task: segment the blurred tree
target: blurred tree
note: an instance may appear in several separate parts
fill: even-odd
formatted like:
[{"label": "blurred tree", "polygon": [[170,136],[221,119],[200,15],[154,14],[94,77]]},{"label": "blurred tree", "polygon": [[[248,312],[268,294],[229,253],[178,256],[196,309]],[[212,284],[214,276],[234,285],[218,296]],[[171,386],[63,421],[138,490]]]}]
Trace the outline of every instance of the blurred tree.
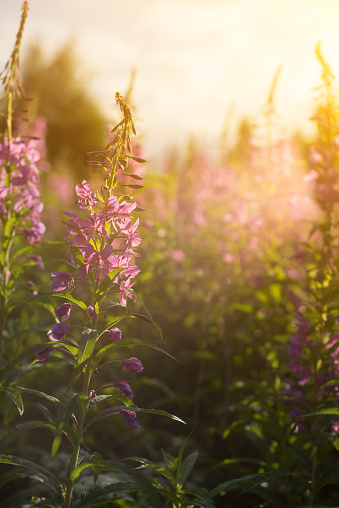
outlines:
[{"label": "blurred tree", "polygon": [[250,144],[250,140],[253,134],[253,125],[246,117],[240,120],[238,126],[236,139],[233,146],[229,150],[227,154],[224,153],[222,158],[221,163],[233,165],[243,171],[247,171],[249,165],[251,148]]},{"label": "blurred tree", "polygon": [[45,58],[40,42],[35,42],[27,49],[22,67],[22,81],[27,97],[34,98],[30,107],[33,117],[42,116],[46,118],[48,127],[47,137],[48,157],[54,167],[60,167],[61,162],[72,169],[77,179],[82,178],[89,169],[86,165],[86,153],[96,147],[102,147],[106,140],[106,134],[105,130],[106,120],[95,99],[88,91],[88,76],[81,72],[78,60],[72,42],[67,43],[57,51],[51,59]]}]

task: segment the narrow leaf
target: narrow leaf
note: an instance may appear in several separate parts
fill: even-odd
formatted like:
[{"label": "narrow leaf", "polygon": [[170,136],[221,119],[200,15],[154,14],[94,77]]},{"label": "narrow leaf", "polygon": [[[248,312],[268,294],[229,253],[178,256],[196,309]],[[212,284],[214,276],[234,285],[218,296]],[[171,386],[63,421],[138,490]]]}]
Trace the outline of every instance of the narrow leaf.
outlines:
[{"label": "narrow leaf", "polygon": [[34,389],[21,387],[22,386],[13,386],[13,387],[21,392],[34,394],[46,399],[56,404],[60,403],[59,402],[59,399],[55,397],[40,391]]},{"label": "narrow leaf", "polygon": [[69,390],[74,384],[80,376],[87,363],[87,362],[93,351],[96,343],[97,337],[97,331],[86,327],[82,333],[80,342],[78,350],[77,363],[73,370],[72,375],[68,387]]},{"label": "narrow leaf", "polygon": [[79,300],[78,300],[68,293],[58,292],[54,292],[56,293],[52,293],[52,297],[53,296],[66,299],[77,305],[87,312],[88,310],[87,306],[86,305],[83,301]]},{"label": "narrow leaf", "polygon": [[25,459],[11,455],[0,454],[0,463],[5,463],[17,466],[20,466],[26,469],[40,473],[42,477],[49,481],[49,484],[58,495],[62,495],[62,486],[59,481],[58,478],[47,469],[40,465]]},{"label": "narrow leaf", "polygon": [[189,475],[197,459],[199,454],[198,451],[194,451],[194,452],[187,456],[182,463],[179,474],[178,479],[178,483],[182,486],[183,486]]},{"label": "narrow leaf", "polygon": [[107,496],[112,493],[118,492],[124,490],[129,490],[138,488],[132,483],[130,482],[118,482],[111,485],[92,491],[90,494],[86,495],[85,499],[80,502],[76,507],[79,508],[92,507],[95,502],[102,500],[108,500]]},{"label": "narrow leaf", "polygon": [[121,341],[109,344],[100,350],[94,357],[90,369],[94,371],[97,366],[104,357],[109,353],[118,349],[129,346],[141,346],[150,348],[164,354],[174,360],[178,361],[177,359],[155,344],[151,344],[139,339],[132,338],[128,339],[125,339]]},{"label": "narrow leaf", "polygon": [[202,502],[194,502],[194,506],[200,506],[206,508],[215,508],[215,505],[212,498],[208,492],[200,488],[196,487],[192,487],[189,491],[184,490],[184,493],[187,493],[192,494],[198,497],[201,501]]},{"label": "narrow leaf", "polygon": [[52,447],[51,457],[54,458],[58,450],[61,443],[61,437],[63,428],[67,425],[70,416],[72,412],[75,405],[78,394],[70,392],[66,392],[62,397],[58,406],[58,409],[56,417],[56,427],[55,431],[56,435]]},{"label": "narrow leaf", "polygon": [[5,388],[1,388],[2,391],[5,391],[8,396],[9,396],[16,406],[20,415],[22,415],[24,411],[24,407],[23,402],[20,391],[9,387]]}]

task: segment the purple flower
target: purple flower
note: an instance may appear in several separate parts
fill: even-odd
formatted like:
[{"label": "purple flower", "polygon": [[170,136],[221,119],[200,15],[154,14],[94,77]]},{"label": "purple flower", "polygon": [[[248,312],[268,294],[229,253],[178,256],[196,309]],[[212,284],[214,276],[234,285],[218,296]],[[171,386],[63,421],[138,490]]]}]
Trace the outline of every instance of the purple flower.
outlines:
[{"label": "purple flower", "polygon": [[94,194],[92,194],[90,187],[87,181],[83,180],[81,185],[77,184],[75,188],[76,190],[77,195],[79,196],[78,203],[80,209],[85,209],[88,205],[92,208],[97,200],[97,199]]},{"label": "purple flower", "polygon": [[31,257],[31,261],[35,263],[36,263],[39,268],[39,269],[44,270],[44,264],[42,260],[41,256],[37,255],[32,255]]},{"label": "purple flower", "polygon": [[57,308],[55,312],[54,312],[56,316],[62,319],[62,321],[66,321],[70,316],[72,305],[71,303],[63,303]]},{"label": "purple flower", "polygon": [[125,397],[133,399],[133,393],[129,384],[127,381],[121,381],[113,384],[113,386],[119,390]]},{"label": "purple flower", "polygon": [[124,367],[131,372],[136,373],[142,371],[143,369],[142,363],[137,358],[133,357],[131,357],[131,358],[123,360]]},{"label": "purple flower", "polygon": [[33,227],[30,229],[24,229],[24,234],[28,242],[32,245],[37,243],[40,242],[41,238],[44,234],[46,230],[46,227],[42,222],[38,221],[34,221],[33,223]]},{"label": "purple flower", "polygon": [[119,328],[115,327],[107,331],[107,334],[109,338],[112,342],[116,342],[121,340],[122,334],[121,330]]},{"label": "purple flower", "polygon": [[69,287],[74,281],[73,276],[70,272],[66,271],[62,271],[60,272],[55,272],[51,273],[51,275],[50,279],[52,280],[52,284],[50,286],[51,290],[55,292],[62,291],[69,288]]},{"label": "purple flower", "polygon": [[39,351],[38,350],[37,357],[37,361],[45,361],[51,352],[53,351],[54,347],[55,346],[50,346],[46,348]]},{"label": "purple flower", "polygon": [[120,412],[123,416],[127,424],[134,428],[140,428],[140,425],[134,413],[128,410],[122,409]]},{"label": "purple flower", "polygon": [[71,325],[64,323],[55,323],[47,333],[49,340],[58,342],[66,338],[69,334],[71,329]]},{"label": "purple flower", "polygon": [[88,394],[88,396],[89,400],[90,400],[95,397],[96,397],[96,392],[94,390],[90,390]]}]

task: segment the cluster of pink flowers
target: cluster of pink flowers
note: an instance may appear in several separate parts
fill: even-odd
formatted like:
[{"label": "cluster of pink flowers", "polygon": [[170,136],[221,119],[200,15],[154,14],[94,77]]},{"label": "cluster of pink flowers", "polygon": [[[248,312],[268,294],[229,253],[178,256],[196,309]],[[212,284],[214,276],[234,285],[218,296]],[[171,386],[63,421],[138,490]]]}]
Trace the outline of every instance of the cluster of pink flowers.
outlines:
[{"label": "cluster of pink flowers", "polygon": [[30,244],[35,244],[40,241],[46,229],[40,218],[43,206],[40,200],[40,194],[38,189],[39,181],[39,171],[36,165],[40,159],[40,154],[37,148],[37,140],[33,139],[29,139],[26,143],[22,137],[18,136],[9,143],[6,137],[0,145],[0,214],[4,223],[8,216],[14,213],[19,217],[22,222],[22,226],[21,230]]},{"label": "cluster of pink flowers", "polygon": [[[294,381],[288,380],[288,387],[285,391],[286,401],[291,408],[290,413],[295,419],[299,428],[303,428],[303,423],[300,415],[309,413],[321,408],[324,402],[330,398],[335,405],[339,405],[339,382],[335,383],[339,373],[339,333],[335,333],[330,336],[326,336],[318,343],[310,339],[311,329],[310,323],[302,313],[297,312],[295,321],[297,330],[291,337],[287,352],[290,358],[289,367],[294,377]],[[332,421],[332,429],[338,431],[339,428],[336,421]],[[324,348],[328,354],[324,355]]]},{"label": "cluster of pink flowers", "polygon": [[[120,273],[111,281],[118,284],[118,289],[121,305],[126,306],[128,297],[134,299],[130,289],[135,283],[131,281],[140,271],[131,261],[135,254],[134,249],[142,242],[137,231],[139,219],[132,223],[130,215],[137,205],[133,202],[119,201],[115,195],[109,196],[106,207],[101,198],[93,194],[88,183],[84,180],[81,185],[76,185],[76,192],[78,196],[78,204],[81,209],[88,209],[89,213],[86,219],[82,219],[74,212],[64,212],[70,219],[67,226],[66,236],[69,247],[70,261],[77,266],[77,278],[82,280],[92,275],[96,284],[97,284],[114,270],[121,269]],[[74,255],[74,246],[77,251]],[[55,290],[53,284],[51,289]]]},{"label": "cluster of pink flowers", "polygon": [[[68,247],[68,261],[74,268],[74,274],[68,271],[53,272],[50,277],[52,282],[50,286],[53,292],[72,292],[80,284],[87,283],[95,296],[91,305],[82,301],[81,305],[69,298],[56,309],[55,314],[60,322],[53,324],[47,333],[50,342],[46,348],[38,352],[37,361],[44,361],[56,349],[67,354],[73,354],[72,350],[65,343],[73,328],[83,328],[83,324],[67,324],[73,308],[82,313],[91,330],[104,329],[97,337],[98,342],[103,335],[112,343],[122,340],[122,331],[116,327],[111,328],[104,323],[107,315],[104,299],[109,296],[110,300],[115,293],[118,297],[120,305],[126,308],[128,299],[136,300],[132,288],[135,277],[140,271],[133,261],[136,255],[135,248],[142,242],[138,232],[139,219],[133,220],[131,213],[137,209],[137,205],[128,194],[117,194],[115,190],[119,187],[141,188],[138,184],[131,183],[125,178],[141,179],[140,175],[126,171],[129,159],[140,162],[145,160],[127,154],[131,149],[128,131],[131,119],[129,110],[118,95],[117,101],[124,112],[124,119],[118,126],[125,125],[103,152],[92,152],[92,156],[102,156],[103,162],[92,161],[91,166],[104,169],[106,173],[105,181],[101,188],[94,193],[86,179],[75,187],[80,213],[65,211],[68,220],[66,230],[66,239]],[[127,380],[118,380],[111,384],[93,389],[90,383],[104,365],[114,363],[121,363],[124,371],[135,373],[142,371],[143,367],[139,359],[133,357],[121,360],[119,359],[106,361],[97,366],[88,381],[88,395],[89,401],[94,398],[99,390],[112,387],[125,397],[133,399],[133,392]],[[140,426],[136,417],[132,411],[118,409],[128,424],[135,428]]]}]

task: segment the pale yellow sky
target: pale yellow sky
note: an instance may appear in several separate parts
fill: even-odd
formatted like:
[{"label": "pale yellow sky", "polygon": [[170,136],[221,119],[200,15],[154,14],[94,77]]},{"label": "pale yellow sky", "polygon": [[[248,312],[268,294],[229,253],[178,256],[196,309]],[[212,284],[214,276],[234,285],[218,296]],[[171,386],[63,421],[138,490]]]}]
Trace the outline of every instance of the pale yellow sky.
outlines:
[{"label": "pale yellow sky", "polygon": [[[126,89],[132,67],[137,69],[134,100],[140,120],[138,129],[145,134],[144,141],[149,158],[157,158],[164,148],[187,137],[191,132],[202,135],[214,146],[230,106],[234,107],[233,126],[234,130],[239,118],[246,115],[255,120],[262,107],[268,92],[272,78],[279,64],[283,66],[277,89],[276,102],[277,110],[289,131],[299,127],[310,133],[309,117],[311,113],[313,92],[312,87],[319,85],[320,71],[314,52],[317,42],[322,41],[322,50],[334,73],[339,79],[339,0],[30,0],[30,9],[24,36],[23,49],[32,39],[40,37],[48,53],[75,35],[78,54],[92,74],[91,85],[108,116],[113,111],[114,93]],[[2,67],[12,48],[19,22],[22,0],[0,0],[0,66]]]}]

